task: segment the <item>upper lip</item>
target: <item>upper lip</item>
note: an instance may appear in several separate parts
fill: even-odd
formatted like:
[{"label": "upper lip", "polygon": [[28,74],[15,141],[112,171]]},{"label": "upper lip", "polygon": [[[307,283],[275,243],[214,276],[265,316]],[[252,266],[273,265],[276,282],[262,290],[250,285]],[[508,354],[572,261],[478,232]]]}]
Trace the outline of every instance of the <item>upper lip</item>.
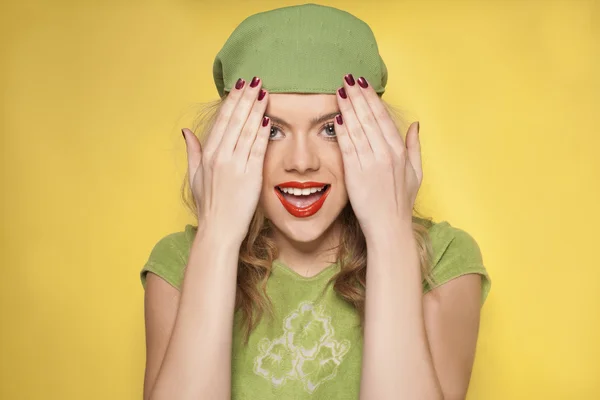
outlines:
[{"label": "upper lip", "polygon": [[317,187],[318,188],[328,185],[325,183],[310,181],[304,182],[292,181],[288,181],[290,182],[285,182],[278,185],[277,186],[281,188],[283,187],[286,188],[298,188],[300,189]]}]

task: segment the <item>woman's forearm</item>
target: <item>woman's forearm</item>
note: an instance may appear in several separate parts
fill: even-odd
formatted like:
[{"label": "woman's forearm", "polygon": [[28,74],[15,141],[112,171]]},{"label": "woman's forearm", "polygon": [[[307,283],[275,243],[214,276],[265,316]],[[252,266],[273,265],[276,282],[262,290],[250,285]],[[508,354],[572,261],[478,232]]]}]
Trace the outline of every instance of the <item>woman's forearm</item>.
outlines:
[{"label": "woman's forearm", "polygon": [[398,224],[396,228],[386,232],[382,231],[375,237],[367,238],[368,259],[365,313],[365,322],[360,400],[415,399],[442,399],[442,393],[435,371],[426,333],[423,312],[421,276],[418,251],[411,227],[407,224]]},{"label": "woman's forearm", "polygon": [[229,400],[231,387],[231,362],[232,330],[236,288],[237,265],[240,244],[233,240],[228,242],[220,233],[200,226],[192,244],[182,286],[178,310],[171,337],[159,372],[150,399],[154,400],[171,399],[202,399]]}]

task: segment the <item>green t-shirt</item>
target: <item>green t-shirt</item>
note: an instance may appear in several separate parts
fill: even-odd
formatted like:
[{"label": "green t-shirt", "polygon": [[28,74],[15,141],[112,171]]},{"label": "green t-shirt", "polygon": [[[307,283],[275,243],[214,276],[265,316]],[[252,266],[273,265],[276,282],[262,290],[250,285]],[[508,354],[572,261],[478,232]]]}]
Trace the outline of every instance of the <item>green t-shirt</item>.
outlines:
[{"label": "green t-shirt", "polygon": [[[250,334],[248,344],[244,346],[239,311],[235,316],[232,353],[232,400],[309,399],[315,400],[328,399],[358,399],[362,353],[362,338],[358,315],[353,306],[343,300],[327,282],[340,269],[338,264],[332,264],[313,277],[304,277],[279,261],[275,259],[266,290],[273,302],[275,319],[271,321],[265,316]],[[461,275],[476,273],[482,276],[482,305],[489,293],[491,282],[484,266],[480,249],[473,237],[463,230],[453,227],[448,222],[430,223],[426,221],[432,242],[433,254],[433,276],[436,284],[443,284]],[[198,228],[187,224],[185,230],[167,235],[156,244],[140,274],[142,283],[145,289],[146,272],[152,271],[180,290],[191,244]],[[427,283],[423,283],[423,293],[432,290]]]}]

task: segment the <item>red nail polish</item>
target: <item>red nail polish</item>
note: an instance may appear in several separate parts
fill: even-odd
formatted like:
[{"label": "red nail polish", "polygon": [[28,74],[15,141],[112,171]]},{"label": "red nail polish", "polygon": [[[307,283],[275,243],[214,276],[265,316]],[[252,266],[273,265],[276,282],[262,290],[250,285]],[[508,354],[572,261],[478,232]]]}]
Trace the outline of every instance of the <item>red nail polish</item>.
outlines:
[{"label": "red nail polish", "polygon": [[355,85],[355,81],[352,74],[348,74],[344,77],[349,86],[353,86]]},{"label": "red nail polish", "polygon": [[347,95],[344,88],[343,87],[339,89],[338,88],[338,92],[340,96],[344,99],[348,98],[347,97]]},{"label": "red nail polish", "polygon": [[255,76],[252,80],[250,84],[250,87],[255,87],[259,84],[260,80],[259,78]]},{"label": "red nail polish", "polygon": [[343,119],[341,114],[339,114],[336,116],[336,120],[339,125],[342,125],[343,123]]},{"label": "red nail polish", "polygon": [[417,133],[419,133],[420,128],[420,124],[418,120],[417,122]]},{"label": "red nail polish", "polygon": [[368,84],[365,78],[364,77],[360,77],[357,81],[359,85],[363,88],[367,88],[368,86]]},{"label": "red nail polish", "polygon": [[239,90],[240,89],[244,86],[245,82],[242,78],[239,78],[236,83],[235,86],[235,88]]},{"label": "red nail polish", "polygon": [[259,102],[260,101],[265,97],[266,93],[267,92],[262,89],[259,91],[258,98]]},{"label": "red nail polish", "polygon": [[181,129],[182,134],[185,141],[185,134],[183,129]]},{"label": "red nail polish", "polygon": [[269,117],[265,116],[263,117],[262,126],[265,127],[268,125],[269,121]]}]

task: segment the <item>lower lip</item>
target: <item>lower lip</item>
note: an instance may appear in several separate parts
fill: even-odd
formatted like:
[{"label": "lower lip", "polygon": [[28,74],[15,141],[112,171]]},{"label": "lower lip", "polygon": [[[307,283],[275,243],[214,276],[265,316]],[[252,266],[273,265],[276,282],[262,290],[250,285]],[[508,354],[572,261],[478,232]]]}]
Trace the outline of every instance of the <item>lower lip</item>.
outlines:
[{"label": "lower lip", "polygon": [[297,207],[287,201],[281,192],[276,188],[274,188],[275,193],[281,202],[284,207],[289,213],[298,218],[303,218],[308,217],[317,213],[322,206],[331,189],[331,185],[329,185],[327,189],[319,199],[310,205],[306,207],[302,208]]}]

